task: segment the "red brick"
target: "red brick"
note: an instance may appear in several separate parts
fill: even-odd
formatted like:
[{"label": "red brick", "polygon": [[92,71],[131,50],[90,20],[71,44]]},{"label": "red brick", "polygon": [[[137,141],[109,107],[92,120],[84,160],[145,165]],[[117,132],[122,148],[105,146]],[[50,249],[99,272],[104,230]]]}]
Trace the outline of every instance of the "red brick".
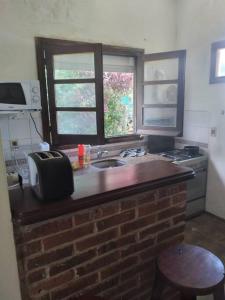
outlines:
[{"label": "red brick", "polygon": [[138,205],[140,205],[154,201],[156,198],[156,192],[157,190],[153,191],[150,191],[142,193],[137,195],[138,201]]},{"label": "red brick", "polygon": [[170,205],[170,198],[166,197],[168,198],[164,198],[160,201],[154,202],[152,202],[146,205],[139,207],[138,213],[139,211],[139,217],[140,217],[155,213],[155,212],[169,207]]},{"label": "red brick", "polygon": [[145,251],[144,250],[141,254],[140,252],[140,259],[143,263],[143,261],[147,261],[152,260],[153,257],[157,255],[156,246],[149,248]]},{"label": "red brick", "polygon": [[119,276],[114,276],[116,277],[111,278],[108,280],[104,281],[89,289],[88,290],[87,294],[90,295],[97,295],[101,293],[101,294],[105,291],[110,289],[111,290],[115,285],[117,288],[119,281]]},{"label": "red brick", "polygon": [[173,204],[177,204],[183,202],[187,201],[186,200],[186,194],[185,192],[181,192],[183,193],[175,194],[172,198],[172,200]]},{"label": "red brick", "polygon": [[181,235],[178,235],[168,240],[164,240],[164,241],[158,244],[157,243],[156,250],[157,255],[158,253],[159,255],[161,251],[162,251],[170,246],[178,244],[182,242],[183,242],[184,238],[184,234],[179,234]]},{"label": "red brick", "polygon": [[174,206],[158,213],[158,220],[166,219],[176,215],[179,214],[184,213],[185,211],[185,205],[181,205],[177,206]]},{"label": "red brick", "polygon": [[60,300],[65,298],[73,294],[78,292],[83,289],[88,287],[94,284],[98,281],[98,274],[93,274],[80,279],[77,279],[67,286],[61,289],[56,290],[58,291],[53,291],[51,296],[52,296],[51,300]]},{"label": "red brick", "polygon": [[72,255],[73,253],[73,246],[71,245],[68,246],[54,251],[53,251],[37,256],[28,260],[27,265],[28,270],[29,270],[46,265],[50,263],[67,257]]},{"label": "red brick", "polygon": [[70,270],[65,273],[58,275],[60,276],[54,277],[48,278],[48,279],[39,283],[33,287],[31,289],[31,293],[32,295],[39,294],[50,291],[52,289],[70,281],[74,278],[74,271],[72,270]]},{"label": "red brick", "polygon": [[158,234],[158,242],[160,242],[164,240],[174,236],[183,232],[184,232],[185,225],[184,227],[184,225],[180,225],[180,226],[173,228],[170,229],[165,231]]},{"label": "red brick", "polygon": [[132,197],[135,199],[128,199],[121,202],[121,209],[122,211],[130,209],[135,207],[136,205],[136,198]]},{"label": "red brick", "polygon": [[85,225],[74,229],[72,230],[61,233],[47,238],[43,240],[44,249],[47,250],[62,244],[67,243],[72,241],[83,237],[94,232],[94,224],[90,224],[92,223]]},{"label": "red brick", "polygon": [[140,237],[140,239],[143,239],[149,236],[153,236],[157,234],[157,233],[161,231],[169,228],[170,226],[170,221],[163,221],[165,222],[158,223],[144,230],[139,233]]},{"label": "red brick", "polygon": [[121,274],[121,280],[122,282],[127,280],[131,278],[136,275],[136,274],[147,270],[151,270],[152,271],[154,269],[155,263],[153,260],[142,263],[139,262],[139,263],[135,265],[131,265],[131,268],[128,270],[127,270]]},{"label": "red brick", "polygon": [[42,280],[46,278],[46,273],[45,269],[40,269],[31,273],[29,273],[29,275],[27,277],[28,282],[31,284],[38,281]]},{"label": "red brick", "polygon": [[123,270],[128,268],[132,265],[136,264],[138,260],[138,258],[137,256],[133,256],[128,258],[124,260],[123,260],[118,263],[113,265],[113,266],[107,268],[101,272],[101,278],[104,279],[105,279],[113,275],[122,271]]},{"label": "red brick", "polygon": [[83,213],[79,213],[79,214],[77,213],[74,217],[75,225],[80,225],[91,221],[92,218],[91,217],[90,212],[85,212]]},{"label": "red brick", "polygon": [[187,186],[186,182],[183,182],[178,185],[179,187],[179,191],[186,191],[187,187]]},{"label": "red brick", "polygon": [[180,214],[182,215],[179,215],[173,218],[173,224],[175,225],[182,222],[185,222],[186,215],[184,214]]},{"label": "red brick", "polygon": [[124,212],[120,214],[117,214],[108,218],[102,220],[98,222],[97,223],[97,228],[99,231],[104,230],[111,227],[117,226],[120,224],[124,223],[133,219],[134,219],[135,215],[135,211],[134,210],[131,210]]},{"label": "red brick", "polygon": [[126,234],[128,233],[147,226],[153,224],[155,222],[156,218],[156,216],[155,215],[151,215],[131,222],[127,223],[121,226],[121,230],[122,234]]},{"label": "red brick", "polygon": [[108,255],[102,256],[99,258],[98,258],[92,262],[84,266],[77,268],[77,274],[80,276],[82,276],[97,270],[101,269],[106,266],[108,266],[115,262],[120,258],[120,254],[119,251],[115,251],[117,252],[111,253]]},{"label": "red brick", "polygon": [[41,225],[33,227],[34,226],[27,226],[24,231],[23,236],[24,241],[28,241],[34,239],[35,239],[48,235],[56,233],[60,231],[68,229],[72,227],[72,219],[71,217],[69,218],[58,219],[56,220],[51,222],[45,223]]},{"label": "red brick", "polygon": [[121,251],[122,258],[123,257],[136,253],[137,252],[139,252],[145,250],[146,250],[146,248],[153,246],[153,245],[155,241],[155,239],[154,238],[150,238],[150,239],[142,241],[143,242],[136,243],[130,246],[126,249]]},{"label": "red brick", "polygon": [[115,228],[104,232],[100,233],[93,236],[85,239],[76,243],[76,248],[80,251],[84,251],[82,250],[88,249],[92,247],[97,246],[101,244],[117,237],[118,233],[118,232],[117,228]]},{"label": "red brick", "polygon": [[55,265],[50,266],[49,272],[50,276],[54,275],[69,269],[79,265],[90,260],[95,257],[96,257],[96,253],[95,249],[88,251],[74,256],[59,263],[53,264]]},{"label": "red brick", "polygon": [[103,254],[119,248],[135,243],[137,239],[136,240],[136,235],[131,235],[112,241],[99,247],[98,252],[99,255],[101,255]]},{"label": "red brick", "polygon": [[111,204],[104,206],[100,206],[102,207],[96,208],[93,212],[94,218],[97,219],[112,215],[113,215],[119,212],[119,204],[118,202],[116,203]]},{"label": "red brick", "polygon": [[24,256],[29,256],[35,254],[39,252],[41,252],[42,245],[41,247],[41,241],[34,241],[30,243],[28,243],[23,245],[23,247],[22,251]]},{"label": "red brick", "polygon": [[118,284],[114,290],[110,290],[108,293],[104,293],[104,297],[107,298],[111,298],[111,295],[115,295],[116,294],[118,296],[128,291],[132,288],[137,286],[138,284],[138,279],[136,274],[136,277],[129,280],[119,285]]}]

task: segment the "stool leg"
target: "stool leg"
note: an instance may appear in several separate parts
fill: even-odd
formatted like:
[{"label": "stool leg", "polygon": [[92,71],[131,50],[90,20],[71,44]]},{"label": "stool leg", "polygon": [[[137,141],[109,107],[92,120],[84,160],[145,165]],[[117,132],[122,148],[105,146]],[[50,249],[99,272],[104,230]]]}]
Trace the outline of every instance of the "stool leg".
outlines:
[{"label": "stool leg", "polygon": [[225,300],[224,293],[224,285],[221,285],[217,287],[213,293],[213,296],[214,300]]},{"label": "stool leg", "polygon": [[160,300],[162,296],[162,295],[165,285],[163,280],[162,277],[161,277],[158,269],[156,269],[156,273],[153,287],[152,293],[151,300]]}]

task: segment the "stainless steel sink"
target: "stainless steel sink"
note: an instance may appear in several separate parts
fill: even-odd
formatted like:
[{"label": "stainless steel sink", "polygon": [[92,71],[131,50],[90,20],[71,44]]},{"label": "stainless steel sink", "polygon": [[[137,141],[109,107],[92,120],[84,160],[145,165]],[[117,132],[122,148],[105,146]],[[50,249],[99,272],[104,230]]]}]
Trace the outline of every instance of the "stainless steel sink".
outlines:
[{"label": "stainless steel sink", "polygon": [[108,168],[112,168],[122,166],[126,164],[125,162],[120,160],[114,159],[106,159],[108,160],[104,160],[93,162],[92,165],[93,166],[97,168],[103,169]]}]

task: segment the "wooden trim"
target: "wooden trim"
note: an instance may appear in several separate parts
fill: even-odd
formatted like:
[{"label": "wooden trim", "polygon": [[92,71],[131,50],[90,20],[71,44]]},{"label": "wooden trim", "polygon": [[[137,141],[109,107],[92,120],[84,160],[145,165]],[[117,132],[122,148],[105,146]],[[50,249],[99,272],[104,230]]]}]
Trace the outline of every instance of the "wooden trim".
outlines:
[{"label": "wooden trim", "polygon": [[80,112],[96,112],[96,107],[56,107],[56,111],[64,111],[73,112],[71,111]]},{"label": "wooden trim", "polygon": [[177,108],[178,105],[176,104],[143,104],[142,108]]},{"label": "wooden trim", "polygon": [[144,51],[144,49],[128,47],[113,46],[109,45],[105,45],[103,44],[102,46],[103,54],[111,55],[126,56],[132,56],[136,57],[140,55],[143,55]]},{"label": "wooden trim", "polygon": [[148,81],[144,81],[144,85],[159,85],[163,84],[161,85],[166,84],[178,84],[178,80],[174,79],[175,80],[162,80]]},{"label": "wooden trim", "polygon": [[143,138],[138,134],[129,134],[131,135],[119,136],[115,137],[111,137],[105,138],[105,142],[108,143],[117,143],[122,142],[135,141],[140,140]]},{"label": "wooden trim", "polygon": [[225,76],[216,76],[217,63],[217,52],[220,48],[221,49],[225,48],[225,40],[221,41],[220,41],[213,43],[212,42],[211,48],[211,52],[210,69],[210,74],[209,83],[212,84],[221,83],[225,83]]},{"label": "wooden trim", "polygon": [[49,129],[50,125],[49,118],[49,111],[47,93],[46,79],[45,66],[44,47],[42,39],[38,38],[35,38],[36,52],[37,70],[38,74],[38,78],[40,82],[41,101],[42,107],[41,113],[42,119],[43,136],[44,140],[51,144],[51,138]]},{"label": "wooden trim", "polygon": [[[174,58],[178,59],[178,79],[174,80],[150,81],[142,81],[143,92],[143,98],[139,97],[138,122],[138,128],[137,132],[141,133],[145,132],[146,135],[147,131],[152,134],[152,131],[156,131],[158,135],[159,133],[168,131],[170,136],[172,132],[176,136],[182,136],[183,130],[184,99],[185,74],[186,50],[180,50],[176,51],[148,54],[143,56],[143,62],[140,62],[140,71],[142,68],[142,79],[144,79],[144,63],[148,61],[152,61],[170,59]],[[144,86],[150,84],[178,84],[177,105],[173,105],[168,104],[167,106],[161,105],[148,105],[144,104]],[[143,110],[146,107],[177,107],[176,127],[168,127],[150,126],[144,125]]]},{"label": "wooden trim", "polygon": [[175,51],[163,52],[149,54],[145,54],[144,57],[144,61],[148,61],[161,60],[165,60],[169,59],[178,58],[182,59],[186,54],[186,50],[179,50]]},{"label": "wooden trim", "polygon": [[[102,144],[112,142],[133,140],[138,139],[136,135],[123,136],[119,137],[107,138],[104,137],[104,110],[103,87],[103,64],[102,60],[103,54],[125,56],[130,56],[135,58],[136,68],[138,68],[138,61],[142,58],[144,51],[143,49],[131,48],[81,42],[77,42],[58,39],[53,39],[37,37],[36,39],[37,57],[39,79],[42,87],[42,96],[43,106],[42,115],[44,135],[46,140],[53,145],[58,145],[74,143],[77,144],[76,138],[81,142],[96,144]],[[53,65],[52,56],[56,54],[80,53],[81,52],[95,52],[95,78],[81,79],[53,79]],[[67,108],[63,107],[57,108],[55,104],[55,97],[54,84],[65,84],[88,83],[88,82],[96,84],[96,108]],[[98,134],[94,136],[90,136],[86,135],[82,136],[74,135],[61,135],[57,134],[56,111],[96,111],[97,130]],[[134,88],[134,97],[140,97],[139,76],[135,71]],[[46,79],[45,68],[45,64],[48,70]],[[134,110],[136,114],[137,108],[135,104]],[[47,88],[48,90],[49,99],[47,99]],[[45,87],[47,82],[49,86]],[[51,109],[47,106],[50,105]],[[134,124],[136,130],[136,124]]]},{"label": "wooden trim", "polygon": [[86,78],[88,79],[53,79],[54,84],[77,84],[92,83],[96,83],[96,79],[94,78],[90,78],[92,79]]}]

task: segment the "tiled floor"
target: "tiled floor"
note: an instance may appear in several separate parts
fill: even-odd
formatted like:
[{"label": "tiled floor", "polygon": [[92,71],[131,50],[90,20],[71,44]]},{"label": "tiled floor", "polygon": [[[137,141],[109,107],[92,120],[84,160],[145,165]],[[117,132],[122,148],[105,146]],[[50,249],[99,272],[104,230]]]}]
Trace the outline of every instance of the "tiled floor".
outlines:
[{"label": "tiled floor", "polygon": [[186,227],[185,238],[185,242],[201,246],[209,250],[219,257],[225,265],[225,221],[222,220],[216,217],[206,213],[205,213],[200,216],[192,219],[187,222]]}]

